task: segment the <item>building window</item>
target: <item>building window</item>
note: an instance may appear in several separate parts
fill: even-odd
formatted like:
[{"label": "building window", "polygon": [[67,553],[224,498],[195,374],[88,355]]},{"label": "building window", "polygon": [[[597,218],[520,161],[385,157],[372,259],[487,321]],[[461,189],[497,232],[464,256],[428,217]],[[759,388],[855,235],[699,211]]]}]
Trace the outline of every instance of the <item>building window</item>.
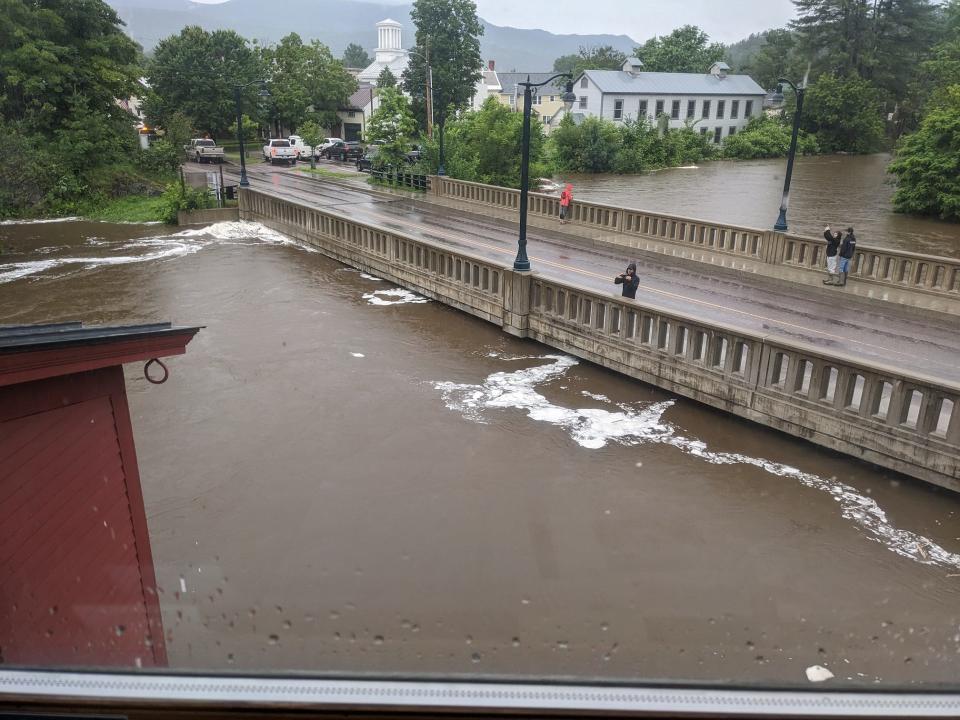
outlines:
[{"label": "building window", "polygon": [[618,99],[614,101],[614,112],[613,116],[614,120],[621,120],[623,115],[623,99]]},{"label": "building window", "polygon": [[579,101],[579,108],[582,109],[587,109],[588,105],[588,100],[587,96],[580,96]]},{"label": "building window", "polygon": [[733,100],[731,103],[731,110],[730,119],[738,119],[739,113],[739,100]]},{"label": "building window", "polygon": [[580,87],[586,89],[584,88],[588,88],[588,78],[585,76],[581,78]]},{"label": "building window", "polygon": [[696,100],[689,100],[687,106],[687,111],[686,116],[688,120],[694,118],[695,114]]},{"label": "building window", "polygon": [[671,108],[671,118],[677,120],[680,116],[680,100],[673,100]]},{"label": "building window", "polygon": [[717,119],[723,119],[725,112],[725,101],[721,100],[717,104]]},{"label": "building window", "polygon": [[753,105],[753,101],[748,99],[745,103],[745,108],[744,117],[749,119],[752,115]]},{"label": "building window", "polygon": [[648,100],[640,100],[639,103],[638,115],[638,119],[647,119],[648,113]]},{"label": "building window", "polygon": [[535,95],[532,99],[532,104],[535,105],[539,105],[542,103],[542,99],[539,95]]},{"label": "building window", "polygon": [[705,127],[701,127],[700,130],[700,134],[704,136],[707,134],[708,129]]},{"label": "building window", "polygon": [[656,110],[655,114],[657,118],[664,113],[664,100],[656,100]]},{"label": "building window", "polygon": [[702,107],[702,119],[708,119],[710,114],[711,105],[711,101],[704,99]]},{"label": "building window", "polygon": [[737,130],[736,126],[730,126],[728,130],[728,137],[734,136],[736,134]]},{"label": "building window", "polygon": [[356,114],[355,111],[350,110],[352,111],[348,111],[348,117],[351,118],[355,117]]},{"label": "building window", "polygon": [[550,95],[549,97],[548,95],[548,101],[552,103],[553,102],[555,101],[555,97],[554,95]]},{"label": "building window", "polygon": [[714,130],[714,143],[718,144],[721,142],[722,132],[722,127],[716,127]]}]

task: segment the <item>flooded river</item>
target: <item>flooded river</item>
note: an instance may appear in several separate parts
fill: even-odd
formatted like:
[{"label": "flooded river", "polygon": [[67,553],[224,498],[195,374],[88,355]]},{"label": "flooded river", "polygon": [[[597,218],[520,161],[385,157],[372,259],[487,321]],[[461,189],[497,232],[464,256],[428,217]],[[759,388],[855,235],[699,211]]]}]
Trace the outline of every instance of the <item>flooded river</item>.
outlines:
[{"label": "flooded river", "polygon": [[[0,227],[0,323],[78,320],[96,324],[159,321],[205,325],[184,356],[170,359],[171,379],[163,386],[148,385],[139,366],[127,367],[127,380],[171,667],[184,668],[505,675],[531,677],[671,678],[806,683],[805,668],[822,664],[843,683],[955,682],[960,661],[960,498],[721,414],[526,341],[509,338],[490,325],[351,270],[254,225],[233,223],[192,230],[70,222]],[[737,205],[717,190],[716,207]]]},{"label": "flooded river", "polygon": [[[792,180],[788,222],[792,233],[818,237],[826,224],[844,229],[852,224],[861,244],[960,258],[960,224],[892,213],[891,200],[894,188],[886,171],[890,155],[879,154],[866,156],[797,157]],[[573,176],[575,198],[758,228],[771,228],[778,217],[786,164],[784,159],[710,162],[695,168],[676,168],[639,176]]]}]

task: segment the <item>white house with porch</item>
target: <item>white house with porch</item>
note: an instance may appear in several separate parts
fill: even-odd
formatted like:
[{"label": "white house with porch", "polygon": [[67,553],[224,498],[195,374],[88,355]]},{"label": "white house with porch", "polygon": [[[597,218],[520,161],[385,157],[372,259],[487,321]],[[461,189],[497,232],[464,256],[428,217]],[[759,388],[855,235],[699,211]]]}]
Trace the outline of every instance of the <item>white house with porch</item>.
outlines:
[{"label": "white house with porch", "polygon": [[[620,70],[585,70],[574,80],[574,89],[577,99],[571,112],[587,116],[599,117],[615,122],[624,122],[645,118],[654,124],[660,116],[665,117],[668,127],[679,129],[688,124],[717,143],[743,129],[751,118],[761,115],[766,91],[747,75],[730,74],[728,64],[721,62],[715,63],[706,74],[643,72],[640,59],[632,57],[626,60]],[[551,127],[558,126],[565,113],[559,112],[548,120]]]}]

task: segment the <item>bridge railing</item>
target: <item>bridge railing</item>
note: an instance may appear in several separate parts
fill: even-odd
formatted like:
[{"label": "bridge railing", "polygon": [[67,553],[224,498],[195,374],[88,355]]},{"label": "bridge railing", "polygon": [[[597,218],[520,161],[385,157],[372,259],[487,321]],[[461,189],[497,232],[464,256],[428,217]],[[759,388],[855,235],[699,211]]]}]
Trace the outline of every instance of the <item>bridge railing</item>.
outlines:
[{"label": "bridge railing", "polygon": [[[819,442],[837,448],[850,443],[869,445],[863,430],[872,431],[874,452],[908,455],[929,455],[923,462],[939,462],[936,471],[960,481],[957,458],[960,453],[960,385],[906,373],[897,369],[821,350],[805,343],[784,341],[714,322],[707,323],[688,315],[536,276],[533,283],[531,306],[531,329],[575,346],[598,356],[594,360],[609,367],[627,367],[659,379],[668,379],[673,390],[715,406],[742,405],[755,415],[789,424],[791,433],[810,438],[818,434],[835,436],[835,442]],[[904,443],[904,448],[890,448],[889,442]]]},{"label": "bridge railing", "polygon": [[638,302],[533,273],[518,273],[505,265],[426,239],[418,239],[371,222],[343,218],[335,213],[248,189],[240,195],[243,218],[260,219],[283,232],[319,247],[326,254],[499,325],[516,329],[529,337],[678,394],[905,473],[960,491],[960,384],[946,382],[795,341],[776,338],[666,308],[649,301]]},{"label": "bridge railing", "polygon": [[[570,224],[610,233],[602,238],[610,242],[618,242],[618,236],[630,236],[684,247],[752,259],[759,262],[821,273],[825,268],[825,242],[820,238],[811,238],[710,221],[619,207],[575,199],[568,215]],[[960,259],[956,259],[860,245],[852,262],[849,277],[869,283],[960,299]],[[513,211],[519,208],[519,190],[433,176],[430,181],[433,193],[438,196]],[[559,198],[549,195],[529,193],[528,212],[532,217],[559,218]]]}]

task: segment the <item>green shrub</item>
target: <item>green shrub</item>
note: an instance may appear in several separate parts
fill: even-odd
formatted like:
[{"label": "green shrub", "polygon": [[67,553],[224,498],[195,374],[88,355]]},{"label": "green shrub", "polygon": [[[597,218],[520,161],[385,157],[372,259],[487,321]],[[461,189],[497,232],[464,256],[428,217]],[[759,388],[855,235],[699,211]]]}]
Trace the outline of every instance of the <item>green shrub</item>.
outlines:
[{"label": "green shrub", "polygon": [[136,157],[136,164],[144,171],[155,176],[163,176],[175,174],[180,167],[181,159],[181,151],[171,143],[165,140],[159,140],[151,144],[148,149],[139,151]]},{"label": "green shrub", "polygon": [[[733,136],[726,139],[722,147],[722,157],[742,160],[781,157],[788,155],[791,138],[792,128],[781,119],[762,116],[751,120],[745,129]],[[802,154],[814,154],[820,151],[815,137],[802,131],[798,137],[798,152]]]},{"label": "green shrub", "polygon": [[177,223],[178,212],[203,209],[215,207],[217,201],[207,188],[194,188],[183,186],[177,181],[167,186],[162,196],[163,218],[167,223]]}]

